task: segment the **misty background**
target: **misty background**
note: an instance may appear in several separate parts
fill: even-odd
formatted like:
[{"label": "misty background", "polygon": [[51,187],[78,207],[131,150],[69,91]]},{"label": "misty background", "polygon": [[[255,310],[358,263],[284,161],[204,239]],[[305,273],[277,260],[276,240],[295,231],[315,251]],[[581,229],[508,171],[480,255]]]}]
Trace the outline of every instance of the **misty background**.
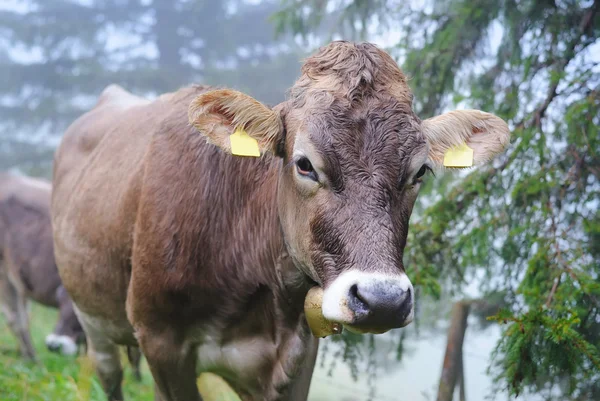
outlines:
[{"label": "misty background", "polygon": [[267,18],[279,9],[277,1],[189,1],[151,0],[61,1],[53,0],[35,1],[3,0],[0,4],[0,169],[15,168],[47,176],[53,151],[67,125],[92,106],[103,89],[111,83],[117,83],[135,94],[152,97],[195,82],[229,87],[244,91],[269,104],[277,104],[284,99],[286,90],[298,75],[301,58],[307,53],[288,35],[276,40],[273,26]]}]

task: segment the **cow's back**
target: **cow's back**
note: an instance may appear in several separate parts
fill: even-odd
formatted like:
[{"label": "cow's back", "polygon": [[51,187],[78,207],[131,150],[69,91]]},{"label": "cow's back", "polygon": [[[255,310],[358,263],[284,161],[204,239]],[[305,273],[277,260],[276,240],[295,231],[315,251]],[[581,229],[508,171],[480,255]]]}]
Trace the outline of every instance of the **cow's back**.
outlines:
[{"label": "cow's back", "polygon": [[43,179],[34,178],[10,173],[0,172],[0,200],[6,199],[12,196],[16,197],[28,204],[44,210],[49,211],[50,204],[51,184]]},{"label": "cow's back", "polygon": [[[77,119],[68,129],[63,137],[54,159],[53,186],[58,189],[53,197],[53,215],[55,219],[62,215],[68,208],[72,192],[80,185],[79,180],[88,168],[90,159],[105,136],[110,136],[111,131],[115,131],[116,127],[115,123],[127,110],[149,104],[147,100],[135,96],[115,85],[111,85],[104,90],[94,108]],[[129,139],[134,137],[133,133],[125,136]]]},{"label": "cow's back", "polygon": [[[44,212],[49,214],[50,206],[51,187],[50,183],[42,179],[33,178],[4,172],[0,172],[0,203],[12,197],[16,198],[20,201]],[[3,245],[2,242],[4,240],[6,228],[0,220],[0,257],[1,257]]]}]

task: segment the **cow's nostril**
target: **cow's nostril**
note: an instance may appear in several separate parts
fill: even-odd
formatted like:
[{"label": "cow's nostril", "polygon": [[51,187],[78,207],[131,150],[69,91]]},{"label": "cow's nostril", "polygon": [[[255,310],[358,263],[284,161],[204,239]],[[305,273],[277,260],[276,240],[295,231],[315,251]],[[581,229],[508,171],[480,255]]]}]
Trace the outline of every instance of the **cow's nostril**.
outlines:
[{"label": "cow's nostril", "polygon": [[361,312],[366,313],[369,309],[369,305],[366,299],[360,294],[359,289],[357,284],[353,284],[349,289],[350,301],[351,306],[354,310],[354,311],[359,313]]},{"label": "cow's nostril", "polygon": [[47,347],[50,351],[58,351],[60,348],[60,344],[54,343],[49,343],[48,342]]},{"label": "cow's nostril", "polygon": [[351,286],[349,291],[352,296],[358,298],[358,286],[355,284]]},{"label": "cow's nostril", "polygon": [[358,286],[355,284],[351,286],[349,291],[351,296],[361,301],[362,302],[364,302],[365,301],[361,299],[358,293]]}]

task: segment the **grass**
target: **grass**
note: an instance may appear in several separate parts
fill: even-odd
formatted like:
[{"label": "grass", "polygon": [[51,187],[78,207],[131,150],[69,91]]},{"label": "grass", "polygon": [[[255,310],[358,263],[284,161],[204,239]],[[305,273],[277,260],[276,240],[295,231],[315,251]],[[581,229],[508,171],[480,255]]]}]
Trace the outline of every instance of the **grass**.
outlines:
[{"label": "grass", "polygon": [[[34,304],[31,309],[30,318],[31,332],[38,359],[38,363],[25,362],[17,353],[17,343],[0,313],[0,401],[107,401],[95,374],[90,360],[86,356],[72,357],[55,354],[47,350],[44,343],[45,336],[52,331],[57,319],[57,311]],[[133,378],[131,368],[123,352],[124,380],[123,384],[124,398],[129,401],[150,401],[154,400],[153,382],[145,361],[142,362],[142,382],[138,383]]]}]

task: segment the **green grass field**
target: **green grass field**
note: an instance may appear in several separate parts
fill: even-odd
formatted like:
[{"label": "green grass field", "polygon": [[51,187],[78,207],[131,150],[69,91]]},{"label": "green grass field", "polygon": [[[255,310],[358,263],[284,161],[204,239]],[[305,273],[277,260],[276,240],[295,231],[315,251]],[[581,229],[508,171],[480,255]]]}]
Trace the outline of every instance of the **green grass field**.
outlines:
[{"label": "green grass field", "polygon": [[[30,317],[31,331],[38,358],[38,364],[23,361],[17,353],[17,343],[0,313],[0,401],[105,401],[106,399],[88,358],[83,356],[76,357],[70,357],[54,354],[47,350],[44,343],[45,336],[52,331],[57,319],[57,311],[34,304],[32,304]],[[142,382],[138,383],[133,378],[131,368],[123,352],[124,380],[123,386],[125,398],[129,401],[150,401],[154,399],[153,382],[145,361],[142,362]]]}]

